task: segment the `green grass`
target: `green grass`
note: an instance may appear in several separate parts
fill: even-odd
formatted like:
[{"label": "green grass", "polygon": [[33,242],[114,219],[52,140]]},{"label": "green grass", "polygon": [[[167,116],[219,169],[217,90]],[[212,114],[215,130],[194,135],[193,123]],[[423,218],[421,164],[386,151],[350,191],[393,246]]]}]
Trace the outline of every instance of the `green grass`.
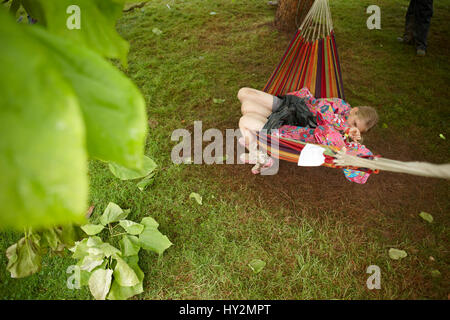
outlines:
[{"label": "green grass", "polygon": [[[254,177],[247,166],[173,165],[169,154],[175,143],[170,141],[171,132],[178,128],[192,129],[194,120],[203,120],[203,128],[236,128],[240,114],[237,90],[244,86],[262,88],[289,43],[290,35],[280,34],[271,27],[275,11],[262,0],[156,1],[124,15],[117,28],[131,44],[127,74],[140,88],[146,100],[151,127],[146,152],[158,163],[160,170],[154,184],[143,193],[138,190],[134,182],[122,182],[112,176],[105,164],[95,161],[90,162],[90,204],[95,206],[93,218],[97,218],[110,200],[132,210],[130,217],[135,220],[151,215],[159,222],[161,231],[175,244],[160,257],[144,252],[140,254],[140,266],[145,273],[144,292],[135,299],[445,299],[450,291],[448,182],[384,173],[370,178],[367,185],[361,186],[347,183],[341,173],[324,168],[304,169],[283,165],[276,177]],[[353,105],[374,105],[379,111],[382,120],[389,128],[379,127],[366,138],[366,144],[381,154],[396,159],[448,162],[449,158],[449,76],[450,0],[436,2],[429,41],[430,46],[427,58],[417,59],[412,48],[399,45],[395,39],[402,31],[408,0],[385,1],[335,0],[331,4],[348,100]],[[88,289],[70,291],[66,286],[66,268],[76,261],[68,257],[46,257],[41,273],[23,279],[11,279],[6,271],[6,258],[3,253],[0,257],[0,299],[90,299]],[[376,3],[382,8],[382,30],[369,31],[366,27],[365,7]],[[382,270],[381,290],[369,291],[366,287],[366,267],[377,264]],[[400,261],[391,260],[387,253],[390,246],[408,251],[408,257]],[[0,236],[0,253],[21,236],[3,232]],[[247,265],[254,259],[263,259],[268,265],[256,276]],[[436,221],[430,225],[417,216],[420,211],[432,213]],[[192,191],[203,195],[202,207],[188,197]],[[328,186],[335,191],[334,200],[319,196]],[[434,280],[429,273],[436,268],[442,276]],[[305,181],[302,170],[319,180]],[[226,99],[224,104],[213,104],[214,98]],[[151,31],[156,27],[164,32],[159,36]],[[284,179],[294,185],[283,187]],[[351,205],[355,198],[361,206]],[[287,179],[295,171],[294,180]],[[440,132],[448,139],[439,139]]]}]

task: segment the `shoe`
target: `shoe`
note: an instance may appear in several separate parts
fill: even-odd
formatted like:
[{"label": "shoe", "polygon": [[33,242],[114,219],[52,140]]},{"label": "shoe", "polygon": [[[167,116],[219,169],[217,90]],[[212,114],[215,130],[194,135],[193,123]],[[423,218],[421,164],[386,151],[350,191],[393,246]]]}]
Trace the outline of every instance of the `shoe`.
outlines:
[{"label": "shoe", "polygon": [[426,51],[423,49],[417,49],[416,53],[418,57],[419,56],[422,57],[426,55]]},{"label": "shoe", "polygon": [[412,45],[414,44],[413,40],[407,37],[398,37],[397,40],[398,42],[408,45]]}]

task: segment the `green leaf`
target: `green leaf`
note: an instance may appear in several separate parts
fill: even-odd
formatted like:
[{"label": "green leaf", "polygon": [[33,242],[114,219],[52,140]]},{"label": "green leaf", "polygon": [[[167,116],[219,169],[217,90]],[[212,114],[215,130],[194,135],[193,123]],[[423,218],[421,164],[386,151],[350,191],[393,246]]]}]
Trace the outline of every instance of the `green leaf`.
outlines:
[{"label": "green leaf", "polygon": [[110,257],[111,256],[116,257],[117,255],[121,255],[121,251],[108,243],[104,243],[100,245],[99,249],[106,257]]},{"label": "green leaf", "polygon": [[120,220],[119,223],[125,230],[128,233],[132,235],[136,235],[140,234],[143,230],[144,229],[144,225],[128,220]]},{"label": "green leaf", "polygon": [[84,213],[86,209],[88,184],[87,177],[87,156],[85,150],[85,130],[76,95],[54,64],[46,47],[29,34],[30,30],[38,27],[30,28],[17,24],[5,10],[0,10],[0,36],[2,47],[0,54],[0,137],[0,174],[1,178],[0,191],[0,224],[1,228],[49,227],[71,223],[85,223]]},{"label": "green leaf", "polygon": [[6,255],[9,260],[8,262],[7,269],[11,274],[11,278],[21,278],[26,277],[37,272],[41,269],[41,257],[39,253],[39,247],[37,241],[33,241],[30,237],[27,238],[23,237],[15,244],[9,247],[6,251]]},{"label": "green leaf", "polygon": [[90,291],[96,300],[104,300],[109,292],[112,279],[113,270],[109,269],[103,270],[105,269],[97,269],[91,275],[88,282]]},{"label": "green leaf", "polygon": [[93,255],[95,254],[90,254],[86,256],[77,264],[79,265],[81,270],[84,270],[90,272],[97,267],[103,264],[104,262],[104,256],[103,254],[99,254]]},{"label": "green leaf", "polygon": [[105,226],[106,225],[110,223],[117,222],[120,220],[125,219],[128,215],[130,211],[128,210],[123,210],[116,204],[110,201],[103,213],[100,217],[100,223]]},{"label": "green leaf", "polygon": [[263,261],[259,259],[253,259],[249,264],[249,266],[253,271],[256,274],[260,273],[266,265],[266,262]]},{"label": "green leaf", "polygon": [[[142,165],[145,139],[147,132],[147,124],[144,99],[138,89],[126,76],[97,54],[87,49],[76,45],[65,39],[54,36],[35,26],[28,30],[35,38],[49,49],[48,56],[63,75],[64,79],[69,82],[77,96],[86,131],[87,148],[90,155],[103,161],[114,162],[120,165],[135,169],[140,169]],[[44,92],[52,92],[47,87]]]},{"label": "green leaf", "polygon": [[221,104],[225,102],[225,99],[218,99],[214,98],[213,101],[213,102],[217,104]]},{"label": "green leaf", "polygon": [[389,257],[394,260],[397,260],[405,258],[407,255],[406,251],[402,250],[399,250],[394,248],[390,248],[389,251]]},{"label": "green leaf", "polygon": [[136,236],[124,235],[120,241],[119,240],[119,245],[121,249],[122,255],[124,257],[137,255],[139,252],[141,246],[140,245],[139,240]]},{"label": "green leaf", "polygon": [[129,180],[141,178],[146,176],[150,174],[155,170],[157,166],[155,162],[150,158],[144,155],[143,160],[143,166],[141,170],[137,170],[129,169],[114,163],[109,163],[109,168],[112,173],[117,177],[122,180]]},{"label": "green leaf", "polygon": [[[89,284],[89,280],[92,273],[85,270],[81,270],[80,268],[80,286],[88,286]],[[95,268],[94,270],[96,270]]]},{"label": "green leaf", "polygon": [[80,286],[89,286],[89,281],[90,277],[94,271],[101,269],[105,269],[107,265],[107,261],[105,259],[102,264],[96,267],[90,272],[83,270],[80,269]]},{"label": "green leaf", "polygon": [[100,237],[96,236],[92,236],[87,239],[87,246],[91,248],[94,247],[100,247],[103,243],[102,239]]},{"label": "green leaf", "polygon": [[437,278],[441,276],[441,272],[440,271],[435,269],[436,270],[432,270],[431,272],[431,276],[434,278]]},{"label": "green leaf", "polygon": [[112,300],[125,300],[135,295],[139,294],[143,292],[143,284],[144,274],[138,265],[138,256],[134,255],[129,257],[123,258],[134,271],[138,277],[139,283],[134,286],[128,287],[120,286],[117,281],[113,281],[110,292],[107,299]]},{"label": "green leaf", "polygon": [[153,172],[148,176],[141,180],[137,185],[140,191],[144,191],[147,187],[153,184],[155,180],[154,177],[155,177],[155,173]]},{"label": "green leaf", "polygon": [[81,228],[86,234],[91,236],[100,233],[104,228],[104,226],[103,225],[91,224],[88,224],[81,226]]},{"label": "green leaf", "polygon": [[50,229],[46,229],[42,232],[42,236],[43,242],[42,246],[47,245],[53,250],[57,250],[60,246],[61,242],[55,228],[48,228]]},{"label": "green leaf", "polygon": [[191,193],[189,197],[190,199],[193,198],[195,199],[198,204],[202,205],[202,196],[201,196],[197,193]]},{"label": "green leaf", "polygon": [[433,220],[433,216],[430,214],[425,212],[421,212],[419,215],[421,218],[430,223],[432,223],[434,219]]},{"label": "green leaf", "polygon": [[101,256],[104,257],[103,251],[100,248],[96,247],[90,247],[88,250],[89,255]]},{"label": "green leaf", "polygon": [[58,228],[59,232],[58,231],[61,242],[67,247],[70,247],[74,245],[76,240],[80,238],[82,236],[78,234],[78,233],[76,228],[72,225],[69,225]]},{"label": "green leaf", "polygon": [[18,258],[17,249],[17,243],[14,244],[7,248],[6,252],[6,256],[8,260],[7,270],[9,270],[15,264],[16,264]]},{"label": "green leaf", "polygon": [[159,36],[160,35],[163,33],[160,29],[155,27],[155,28],[152,29],[152,32],[157,35]]},{"label": "green leaf", "polygon": [[137,285],[139,282],[139,280],[135,272],[122,258],[116,257],[117,264],[115,268],[114,269],[114,278],[120,286],[128,287]]},{"label": "green leaf", "polygon": [[[32,1],[39,4],[44,15],[47,29],[54,34],[69,39],[78,45],[91,49],[108,58],[116,58],[121,60],[123,65],[126,67],[129,45],[125,40],[120,37],[115,28],[115,22],[121,16],[124,1],[106,0],[60,0],[56,1],[40,0],[34,0]],[[67,25],[68,19],[71,23],[71,14],[66,13],[67,8],[72,5],[77,5],[80,9],[80,29],[69,29]]]},{"label": "green leaf", "polygon": [[160,255],[167,249],[172,245],[169,239],[158,230],[159,225],[154,219],[150,217],[142,218],[141,224],[145,225],[143,232],[139,236],[139,241],[142,248],[152,251]]},{"label": "green leaf", "polygon": [[72,258],[77,259],[82,259],[89,254],[88,250],[89,248],[88,243],[87,245],[88,240],[87,238],[83,239],[83,240],[75,242],[75,244],[73,247],[69,248],[69,251],[73,252]]},{"label": "green leaf", "polygon": [[444,140],[446,140],[446,137],[442,134],[440,134],[439,137]]}]

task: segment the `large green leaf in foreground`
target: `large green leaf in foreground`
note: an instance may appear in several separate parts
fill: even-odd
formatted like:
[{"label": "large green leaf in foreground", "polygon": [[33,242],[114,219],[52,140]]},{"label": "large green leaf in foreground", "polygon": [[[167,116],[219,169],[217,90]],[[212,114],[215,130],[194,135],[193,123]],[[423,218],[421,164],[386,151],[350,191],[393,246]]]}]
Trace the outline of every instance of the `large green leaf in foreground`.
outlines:
[{"label": "large green leaf in foreground", "polygon": [[[129,45],[125,40],[121,38],[115,28],[116,21],[121,16],[123,7],[124,0],[27,0],[21,0],[25,8],[30,11],[34,18],[35,18],[46,27],[48,31],[54,34],[69,39],[80,47],[80,45],[95,51],[104,57],[121,59],[123,65],[126,66]],[[68,21],[70,26],[75,20],[80,20],[79,28],[68,28]],[[71,11],[67,11],[68,8],[72,8],[77,5],[79,12]]]},{"label": "large green leaf in foreground", "polygon": [[102,160],[119,164],[126,167],[140,169],[142,165],[145,139],[147,132],[147,125],[145,109],[145,101],[136,86],[123,74],[94,52],[74,44],[69,41],[52,35],[39,28],[31,28],[32,34],[44,44],[51,49],[51,58],[60,69],[65,78],[69,81],[78,97],[84,120],[86,129],[88,151],[90,155]]},{"label": "large green leaf in foreground", "polygon": [[76,95],[49,59],[47,48],[26,33],[24,29],[16,24],[4,10],[0,10],[0,138],[0,227],[47,226],[72,222],[84,222],[84,214],[87,198],[87,159],[85,149],[85,136],[84,127]]}]

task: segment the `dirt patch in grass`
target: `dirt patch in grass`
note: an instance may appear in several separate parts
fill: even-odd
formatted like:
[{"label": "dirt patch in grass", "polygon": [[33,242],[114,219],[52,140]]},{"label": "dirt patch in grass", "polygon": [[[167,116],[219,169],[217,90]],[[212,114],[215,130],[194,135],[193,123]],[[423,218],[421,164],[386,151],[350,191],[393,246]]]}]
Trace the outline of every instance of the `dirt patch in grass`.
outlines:
[{"label": "dirt patch in grass", "polygon": [[[301,215],[307,215],[319,217],[324,214],[332,215],[364,230],[372,228],[375,221],[381,216],[392,220],[411,219],[416,219],[420,211],[432,212],[438,217],[448,212],[448,203],[442,203],[442,195],[450,188],[450,183],[444,180],[386,172],[372,175],[366,184],[362,185],[347,181],[341,170],[323,167],[311,168],[299,167],[295,164],[281,161],[278,174],[271,176],[265,176],[253,175],[250,171],[252,165],[226,165],[204,166],[205,171],[221,180],[222,187],[225,193],[239,193],[246,201],[255,202],[262,201],[263,206],[277,215],[283,207],[288,215],[280,218],[285,219]],[[425,156],[418,151],[418,146],[399,137],[391,137],[388,144],[380,134],[373,133],[370,139],[370,145],[373,151],[383,150],[382,156],[405,161],[422,160],[427,160]],[[383,230],[383,236],[387,239],[396,239],[398,227],[392,222],[392,229]],[[420,223],[413,231],[420,237],[425,237],[426,231]]]}]

